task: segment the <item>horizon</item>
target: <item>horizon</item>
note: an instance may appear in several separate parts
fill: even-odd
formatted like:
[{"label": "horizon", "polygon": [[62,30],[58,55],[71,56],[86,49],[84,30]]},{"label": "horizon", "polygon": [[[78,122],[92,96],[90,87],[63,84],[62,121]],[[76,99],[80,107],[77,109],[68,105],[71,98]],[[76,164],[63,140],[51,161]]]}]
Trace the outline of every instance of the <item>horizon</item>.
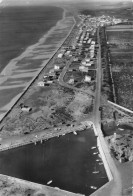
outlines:
[{"label": "horizon", "polygon": [[107,5],[117,4],[119,3],[123,6],[131,5],[132,2],[133,4],[133,0],[111,0],[113,1],[107,0],[82,0],[82,2],[79,0],[18,0],[20,1],[16,0],[0,0],[0,6],[4,6],[2,7],[9,6],[30,6],[35,5],[35,6],[39,5],[43,5],[50,4],[48,5],[55,4],[59,4],[57,5],[62,4],[89,4],[94,5],[95,3],[97,7],[97,4],[101,4],[103,3]]}]

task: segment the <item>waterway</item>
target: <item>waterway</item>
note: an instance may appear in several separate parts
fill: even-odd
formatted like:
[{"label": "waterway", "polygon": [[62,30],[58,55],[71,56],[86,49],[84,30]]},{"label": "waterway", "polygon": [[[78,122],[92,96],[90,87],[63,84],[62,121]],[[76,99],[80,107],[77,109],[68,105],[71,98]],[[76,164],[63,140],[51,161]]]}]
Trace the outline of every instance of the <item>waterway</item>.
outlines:
[{"label": "waterway", "polygon": [[[71,133],[64,136],[53,138],[42,142],[44,143],[31,144],[21,147],[14,149],[8,151],[0,152],[0,173],[15,177],[26,180],[47,185],[48,182],[52,182],[47,186],[55,187],[72,192],[88,195],[96,191],[90,187],[94,186],[98,188],[105,184],[108,180],[104,167],[100,158],[98,154],[99,153],[97,148],[91,148],[96,145],[96,138],[92,129],[88,129],[77,133],[77,135]],[[99,171],[99,173],[94,174],[93,171]]]}]

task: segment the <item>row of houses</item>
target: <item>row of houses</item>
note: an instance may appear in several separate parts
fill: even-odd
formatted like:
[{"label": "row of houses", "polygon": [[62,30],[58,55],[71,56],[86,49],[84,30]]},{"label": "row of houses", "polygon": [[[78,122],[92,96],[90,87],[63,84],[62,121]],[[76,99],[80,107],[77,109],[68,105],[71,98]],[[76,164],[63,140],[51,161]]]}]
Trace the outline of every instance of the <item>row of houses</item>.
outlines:
[{"label": "row of houses", "polygon": [[43,80],[38,82],[37,86],[48,86],[54,82],[56,80],[57,80],[60,74],[62,67],[61,69],[59,65],[54,65],[54,68],[50,70],[48,74],[43,76]]}]

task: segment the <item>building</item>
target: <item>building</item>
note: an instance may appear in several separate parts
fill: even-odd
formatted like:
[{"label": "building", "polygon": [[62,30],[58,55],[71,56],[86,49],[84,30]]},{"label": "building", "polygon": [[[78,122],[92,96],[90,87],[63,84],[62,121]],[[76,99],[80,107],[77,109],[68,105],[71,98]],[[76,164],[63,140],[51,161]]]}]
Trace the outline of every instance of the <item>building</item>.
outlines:
[{"label": "building", "polygon": [[37,85],[40,86],[45,86],[45,83],[42,81],[40,81],[40,83],[39,81]]},{"label": "building", "polygon": [[25,112],[29,112],[33,109],[31,107],[27,106],[25,106],[22,102],[20,105],[22,111]]},{"label": "building", "polygon": [[61,54],[60,52],[58,55],[58,58],[62,58],[63,56],[62,52]]},{"label": "building", "polygon": [[68,84],[74,84],[74,79],[72,77],[68,82]]},{"label": "building", "polygon": [[87,58],[85,59],[86,63],[90,62],[90,58]]},{"label": "building", "polygon": [[86,74],[84,81],[87,82],[91,82],[91,76],[87,76]]},{"label": "building", "polygon": [[92,62],[89,62],[88,64],[87,62],[85,66],[90,67],[92,64]]},{"label": "building", "polygon": [[59,66],[55,65],[54,66],[54,70],[59,70],[61,68]]},{"label": "building", "polygon": [[88,72],[88,67],[83,66],[79,66],[79,70],[83,72]]}]

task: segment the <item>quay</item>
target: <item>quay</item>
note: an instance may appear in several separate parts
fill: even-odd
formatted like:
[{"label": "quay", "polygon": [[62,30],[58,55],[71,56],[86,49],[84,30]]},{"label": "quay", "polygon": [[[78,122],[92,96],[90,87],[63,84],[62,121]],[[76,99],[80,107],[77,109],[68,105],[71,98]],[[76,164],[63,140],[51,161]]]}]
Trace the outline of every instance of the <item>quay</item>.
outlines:
[{"label": "quay", "polygon": [[34,143],[36,146],[37,142],[43,143],[43,140],[47,140],[52,138],[55,137],[59,137],[67,134],[70,133],[81,131],[82,131],[87,128],[91,128],[83,124],[84,125],[80,125],[73,127],[68,127],[70,128],[64,127],[62,129],[58,129],[56,132],[54,128],[45,130],[44,131],[36,132],[32,133],[28,135],[18,136],[13,136],[8,139],[2,139],[0,142],[0,151],[11,150],[9,149],[20,147],[29,144]]}]

